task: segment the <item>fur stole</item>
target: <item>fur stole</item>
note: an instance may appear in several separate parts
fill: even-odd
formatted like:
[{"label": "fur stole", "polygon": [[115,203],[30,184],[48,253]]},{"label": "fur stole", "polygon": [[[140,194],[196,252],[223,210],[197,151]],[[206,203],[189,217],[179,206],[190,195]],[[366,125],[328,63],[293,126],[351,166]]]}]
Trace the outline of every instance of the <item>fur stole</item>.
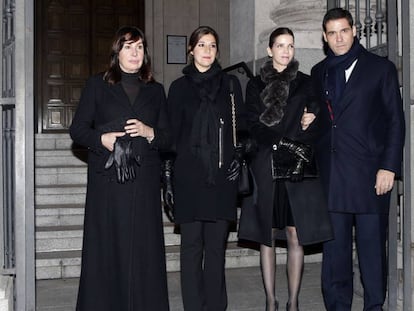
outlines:
[{"label": "fur stole", "polygon": [[260,116],[259,119],[262,123],[269,127],[279,124],[284,115],[284,108],[287,104],[287,100],[289,95],[289,90],[290,82],[296,78],[299,64],[294,58],[283,72],[278,72],[273,66],[273,60],[270,59],[265,62],[261,68],[260,73],[261,79],[266,85],[262,91],[260,96],[266,108]]}]

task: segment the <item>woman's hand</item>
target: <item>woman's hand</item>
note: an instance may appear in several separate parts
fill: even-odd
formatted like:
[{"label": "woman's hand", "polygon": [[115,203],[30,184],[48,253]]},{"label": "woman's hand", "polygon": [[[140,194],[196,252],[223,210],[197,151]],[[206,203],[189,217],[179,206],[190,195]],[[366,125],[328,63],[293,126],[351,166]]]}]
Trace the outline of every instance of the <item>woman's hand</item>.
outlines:
[{"label": "woman's hand", "polygon": [[302,130],[306,130],[313,121],[314,121],[316,117],[314,113],[307,113],[307,109],[305,106],[304,112],[302,116],[301,122]]},{"label": "woman's hand", "polygon": [[117,137],[121,137],[125,135],[127,133],[123,132],[109,132],[101,135],[101,142],[104,147],[111,152],[112,152],[114,148],[114,144],[117,138]]},{"label": "woman's hand", "polygon": [[154,131],[153,129],[142,122],[136,119],[130,119],[126,121],[127,125],[124,129],[125,129],[127,134],[128,134],[132,137],[136,137],[140,136],[146,138],[150,143],[154,137]]}]

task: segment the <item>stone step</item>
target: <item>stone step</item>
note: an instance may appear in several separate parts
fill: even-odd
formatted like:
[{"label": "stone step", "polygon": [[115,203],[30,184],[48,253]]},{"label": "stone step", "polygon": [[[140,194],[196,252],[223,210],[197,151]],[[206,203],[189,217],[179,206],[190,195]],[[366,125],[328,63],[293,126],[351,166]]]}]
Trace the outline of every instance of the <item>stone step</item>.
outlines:
[{"label": "stone step", "polygon": [[36,134],[35,137],[35,146],[36,150],[52,150],[67,149],[71,149],[73,145],[73,142],[68,133],[52,134],[48,134],[42,133],[40,134]]},{"label": "stone step", "polygon": [[35,186],[61,185],[65,185],[82,184],[86,185],[87,179],[87,165],[82,165],[80,166],[53,166],[37,167],[35,173]]},{"label": "stone step", "polygon": [[[36,279],[52,279],[80,277],[81,251],[66,251],[62,252],[36,253]],[[233,268],[252,267],[260,265],[259,257],[259,253],[256,249],[241,247],[235,241],[228,244],[226,252],[226,269]],[[180,267],[179,254],[179,246],[166,246],[166,257],[167,271],[172,272],[179,271]],[[286,264],[286,248],[276,248],[276,264]],[[305,263],[310,263],[321,262],[321,254],[317,253],[305,256]]]},{"label": "stone step", "polygon": [[35,164],[36,168],[40,167],[63,166],[70,166],[68,165],[77,166],[86,166],[86,154],[87,154],[86,150],[70,149],[63,149],[61,150],[36,150],[35,155]]},{"label": "stone step", "polygon": [[[37,253],[48,252],[53,252],[70,251],[81,250],[82,248],[83,226],[79,225],[75,226],[54,226],[36,227],[36,236],[35,247]],[[175,226],[170,223],[164,223],[164,238],[166,246],[175,246],[180,245],[180,234],[175,233]],[[237,232],[230,232],[228,240],[229,242],[233,242],[237,241]]]},{"label": "stone step", "polygon": [[[37,205],[35,209],[35,223],[36,227],[57,226],[74,226],[78,225],[82,227],[84,218],[84,203],[80,204],[59,204]],[[170,223],[170,222],[165,213],[163,213],[163,222],[166,223]]]},{"label": "stone step", "polygon": [[84,219],[84,207],[82,204],[76,205],[66,204],[68,205],[52,205],[36,206],[35,211],[35,226],[38,227],[53,226],[51,227],[62,226],[74,226],[78,225],[82,227]]},{"label": "stone step", "polygon": [[37,186],[35,189],[35,205],[47,205],[70,204],[82,204],[85,202],[86,194],[86,186],[83,184],[75,184],[71,185],[55,185],[51,186],[47,185],[43,186]]},{"label": "stone step", "polygon": [[64,251],[81,250],[82,246],[83,229],[82,226],[66,226],[54,227],[48,226],[50,227],[37,227],[36,230],[35,245],[36,253],[43,252],[55,252]]},{"label": "stone step", "polygon": [[[80,276],[81,252],[80,250],[76,251],[68,251],[54,252],[36,253],[36,279],[52,279],[78,277]],[[226,268],[236,268],[254,266],[259,266],[259,261],[258,252],[254,250],[237,246],[237,242],[230,242],[226,251]],[[179,271],[179,246],[166,246],[166,256],[167,270],[168,272]]]}]

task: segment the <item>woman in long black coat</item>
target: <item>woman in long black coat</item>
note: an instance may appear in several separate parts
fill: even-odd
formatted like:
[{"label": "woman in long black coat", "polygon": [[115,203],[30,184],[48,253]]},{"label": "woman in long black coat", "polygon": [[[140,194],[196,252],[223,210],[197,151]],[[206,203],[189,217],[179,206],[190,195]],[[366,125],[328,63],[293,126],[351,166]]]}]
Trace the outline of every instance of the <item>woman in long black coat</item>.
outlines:
[{"label": "woman in long black coat", "polygon": [[[250,131],[253,139],[257,140],[258,150],[251,164],[256,187],[254,195],[246,199],[243,204],[238,237],[260,243],[260,252],[262,272],[266,295],[266,310],[277,311],[278,303],[275,297],[275,246],[274,241],[277,229],[284,229],[287,238],[288,254],[287,264],[289,297],[286,310],[298,310],[298,297],[302,275],[304,254],[303,245],[318,243],[332,238],[331,229],[322,191],[318,178],[303,179],[303,163],[311,159],[311,146],[317,135],[317,119],[305,131],[301,127],[301,118],[305,108],[317,114],[312,105],[312,95],[309,77],[298,70],[298,63],[294,58],[294,36],[289,28],[278,28],[270,34],[268,52],[270,59],[262,66],[260,75],[249,81],[246,91],[246,106]],[[285,155],[294,159],[293,163],[302,165],[292,169],[291,180],[274,181],[272,175],[272,160],[275,167],[278,159],[272,155],[277,149],[285,151]]]},{"label": "woman in long black coat", "polygon": [[162,85],[153,81],[144,33],[134,27],[123,27],[117,32],[112,48],[110,68],[105,73],[93,76],[88,80],[70,128],[71,137],[75,142],[88,148],[88,176],[85,212],[81,276],[76,311],[116,311],[169,310],[165,258],[164,240],[160,196],[160,163],[159,150],[168,147],[171,141],[168,128],[165,93]]},{"label": "woman in long black coat", "polygon": [[230,99],[230,89],[232,84],[237,112],[241,109],[242,101],[241,88],[238,79],[223,72],[216,59],[218,51],[218,34],[209,26],[201,26],[191,34],[188,47],[191,63],[183,69],[184,76],[177,79],[170,86],[168,97],[168,105],[173,132],[176,157],[174,165],[173,183],[174,187],[174,208],[175,222],[180,225],[181,235],[181,281],[184,310],[210,310],[218,311],[226,309],[227,299],[224,269],[225,254],[229,223],[236,220],[236,204],[237,194],[236,183],[227,179],[228,170],[233,159],[234,153],[232,134],[232,113]]}]

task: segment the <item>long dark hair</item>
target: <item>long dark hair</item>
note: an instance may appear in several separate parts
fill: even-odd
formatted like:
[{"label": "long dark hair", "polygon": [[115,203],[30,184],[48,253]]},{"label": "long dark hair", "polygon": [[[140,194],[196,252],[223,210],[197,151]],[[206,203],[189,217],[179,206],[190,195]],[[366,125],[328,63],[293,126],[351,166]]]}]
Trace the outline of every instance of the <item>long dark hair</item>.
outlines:
[{"label": "long dark hair", "polygon": [[272,32],[269,37],[269,42],[268,44],[269,48],[272,48],[275,41],[278,36],[283,35],[290,35],[294,40],[294,35],[292,30],[286,27],[279,27],[272,31]]},{"label": "long dark hair", "polygon": [[136,42],[141,39],[144,47],[144,59],[141,67],[139,70],[139,78],[146,83],[149,82],[154,81],[153,75],[151,67],[151,61],[150,57],[148,53],[147,42],[144,34],[139,28],[131,26],[124,26],[119,29],[115,35],[112,45],[111,50],[109,67],[104,75],[104,80],[111,84],[115,84],[121,80],[121,70],[119,64],[119,53],[122,49],[125,42],[130,41]]},{"label": "long dark hair", "polygon": [[190,36],[187,52],[191,62],[193,61],[190,52],[192,52],[196,46],[199,40],[205,35],[210,34],[215,38],[217,50],[217,55],[219,52],[219,37],[216,31],[212,28],[208,26],[199,26],[198,28],[194,30]]}]

